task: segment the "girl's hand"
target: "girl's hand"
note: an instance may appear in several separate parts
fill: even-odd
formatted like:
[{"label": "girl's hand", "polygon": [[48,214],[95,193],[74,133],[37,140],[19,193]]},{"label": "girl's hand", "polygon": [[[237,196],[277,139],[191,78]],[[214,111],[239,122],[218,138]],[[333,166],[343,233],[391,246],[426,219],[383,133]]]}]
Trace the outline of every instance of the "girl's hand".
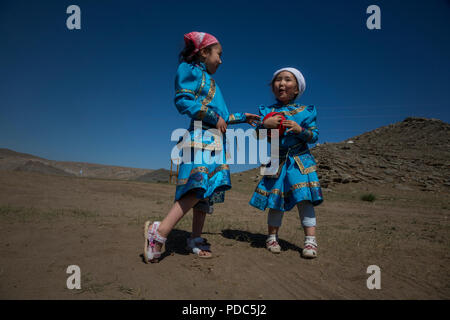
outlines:
[{"label": "girl's hand", "polygon": [[262,118],[258,115],[249,113],[245,113],[246,119],[246,123],[247,123],[254,127],[260,123],[260,118]]},{"label": "girl's hand", "polygon": [[294,133],[298,134],[302,132],[303,130],[303,129],[299,124],[294,121],[290,120],[286,120],[281,124],[286,127],[290,129],[286,130],[286,133],[291,131]]},{"label": "girl's hand", "polygon": [[[279,126],[282,120],[281,115],[276,115],[265,120],[263,124],[266,129],[277,129]],[[283,121],[283,125],[285,122],[286,121]]]},{"label": "girl's hand", "polygon": [[219,119],[216,125],[216,127],[220,132],[225,133],[226,131],[227,125],[223,118],[219,116]]}]

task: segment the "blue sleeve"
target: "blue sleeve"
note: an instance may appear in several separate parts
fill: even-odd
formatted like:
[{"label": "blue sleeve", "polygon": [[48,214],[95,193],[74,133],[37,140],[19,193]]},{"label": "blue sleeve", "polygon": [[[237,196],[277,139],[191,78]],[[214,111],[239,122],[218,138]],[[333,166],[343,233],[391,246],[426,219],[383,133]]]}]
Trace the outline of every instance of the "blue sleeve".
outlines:
[{"label": "blue sleeve", "polygon": [[303,131],[299,134],[302,139],[308,143],[316,143],[318,139],[319,131],[316,124],[317,113],[316,109],[314,105],[309,105],[306,110],[309,114],[302,122],[301,124],[300,124],[303,129]]},{"label": "blue sleeve", "polygon": [[257,134],[258,139],[260,139],[261,138],[259,132],[259,130],[264,129],[266,129],[263,124],[263,120],[265,116],[269,113],[270,113],[271,109],[263,105],[259,105],[258,108],[258,114],[260,115],[261,119],[259,125],[257,125],[255,129]]},{"label": "blue sleeve", "polygon": [[246,122],[246,118],[245,113],[232,113],[234,114],[230,114],[227,122],[228,124],[232,124],[245,123]]},{"label": "blue sleeve", "polygon": [[187,63],[181,63],[178,68],[175,83],[175,104],[179,112],[186,115],[195,120],[200,120],[206,122],[211,125],[215,126],[219,118],[218,114],[200,102],[199,98],[202,90],[205,84],[205,74],[197,68]]}]

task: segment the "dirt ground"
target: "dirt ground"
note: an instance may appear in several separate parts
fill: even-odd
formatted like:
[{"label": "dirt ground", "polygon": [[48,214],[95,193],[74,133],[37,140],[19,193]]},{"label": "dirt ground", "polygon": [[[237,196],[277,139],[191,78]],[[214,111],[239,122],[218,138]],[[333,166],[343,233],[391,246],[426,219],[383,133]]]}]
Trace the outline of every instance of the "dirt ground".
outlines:
[{"label": "dirt ground", "polygon": [[[377,187],[360,184],[348,184],[324,193],[325,202],[316,208],[318,227],[319,258],[312,260],[303,259],[300,254],[304,237],[296,211],[286,213],[280,233],[282,253],[276,256],[265,250],[266,214],[248,205],[255,183],[238,182],[227,194],[225,203],[216,206],[216,211],[206,219],[204,235],[212,245],[214,259],[199,259],[184,250],[185,240],[189,234],[192,218],[191,211],[186,215],[169,236],[164,257],[159,264],[144,264],[143,259],[143,225],[146,220],[162,219],[173,203],[175,185],[125,181],[92,179],[44,175],[36,173],[0,171],[0,299],[254,299],[450,299],[450,251],[449,194],[399,190],[387,186]],[[71,265],[78,265],[81,271],[81,290],[69,290],[66,285],[67,269]],[[381,271],[381,289],[368,290],[366,283],[369,276],[366,269],[371,265],[378,265]],[[373,202],[361,201],[360,195],[371,192],[378,198]]]}]

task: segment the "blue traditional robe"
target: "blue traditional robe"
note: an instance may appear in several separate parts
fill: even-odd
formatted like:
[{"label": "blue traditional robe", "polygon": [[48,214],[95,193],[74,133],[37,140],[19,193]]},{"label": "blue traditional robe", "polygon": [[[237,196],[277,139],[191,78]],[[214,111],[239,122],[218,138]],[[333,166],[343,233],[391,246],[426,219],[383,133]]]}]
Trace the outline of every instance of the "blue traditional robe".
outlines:
[{"label": "blue traditional robe", "polygon": [[[322,192],[316,170],[316,163],[308,147],[308,143],[315,143],[318,138],[318,130],[316,124],[316,108],[312,105],[306,107],[296,103],[292,103],[284,105],[278,103],[267,107],[263,106],[259,106],[259,113],[262,120],[269,112],[281,112],[285,116],[287,120],[292,120],[298,123],[304,129],[301,133],[285,132],[279,139],[279,167],[277,172],[271,176],[265,175],[260,181],[250,201],[251,205],[261,210],[268,208],[275,209],[281,211],[290,211],[298,202],[309,200],[314,205],[319,205],[323,200]],[[256,129],[264,129],[262,124]]]},{"label": "blue traditional robe", "polygon": [[[190,63],[182,62],[178,68],[175,83],[175,104],[179,112],[190,117],[191,121],[189,129],[189,149],[184,148],[183,152],[191,152],[191,163],[181,163],[179,171],[175,197],[175,201],[179,199],[189,191],[194,190],[198,199],[207,199],[210,204],[224,201],[224,192],[231,188],[229,165],[226,164],[226,150],[225,135],[220,134],[212,135],[200,142],[201,138],[208,129],[215,129],[220,115],[228,124],[242,123],[246,121],[245,113],[238,113],[230,114],[228,110],[221,92],[214,80],[208,73],[204,63]],[[195,130],[194,121],[202,121],[202,125],[199,130]],[[222,164],[214,162],[208,161],[221,156]]]}]

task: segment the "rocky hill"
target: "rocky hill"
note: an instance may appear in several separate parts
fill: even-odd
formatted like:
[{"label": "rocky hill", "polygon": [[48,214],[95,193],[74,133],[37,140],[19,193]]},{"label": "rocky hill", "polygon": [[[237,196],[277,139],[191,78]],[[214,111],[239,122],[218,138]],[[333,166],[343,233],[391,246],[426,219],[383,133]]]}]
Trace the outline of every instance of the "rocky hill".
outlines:
[{"label": "rocky hill", "polygon": [[[380,185],[389,185],[399,189],[408,190],[437,191],[449,192],[450,182],[450,124],[436,119],[431,119],[410,117],[401,122],[381,127],[339,143],[325,143],[317,146],[311,150],[318,164],[318,173],[322,187],[327,188],[340,184],[365,182]],[[243,173],[233,174],[242,177],[238,180],[253,182],[260,178],[258,168]]]}]

